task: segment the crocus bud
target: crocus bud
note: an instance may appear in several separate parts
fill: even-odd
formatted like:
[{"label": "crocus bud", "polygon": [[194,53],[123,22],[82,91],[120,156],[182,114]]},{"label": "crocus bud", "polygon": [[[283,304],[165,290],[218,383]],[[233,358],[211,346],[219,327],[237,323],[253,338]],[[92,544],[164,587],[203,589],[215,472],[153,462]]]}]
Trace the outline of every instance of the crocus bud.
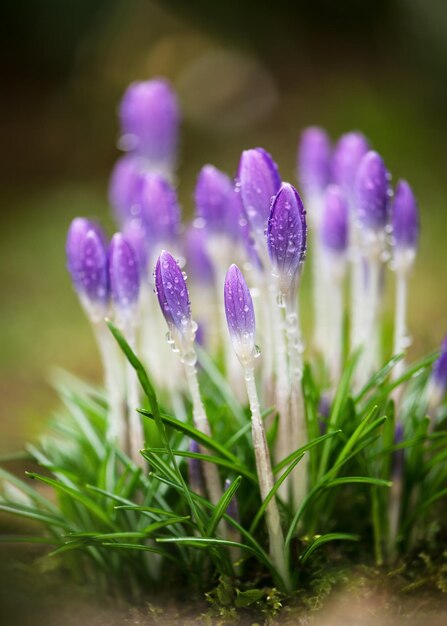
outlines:
[{"label": "crocus bud", "polygon": [[148,272],[148,241],[147,230],[140,218],[132,218],[125,221],[123,228],[123,234],[132,247],[136,256],[141,277],[143,277]]},{"label": "crocus bud", "polygon": [[194,283],[205,285],[212,285],[214,278],[214,271],[206,246],[208,235],[205,228],[198,228],[191,224],[186,233],[186,255],[188,272],[192,277]]},{"label": "crocus bud", "polygon": [[338,255],[344,255],[347,249],[348,243],[348,230],[349,210],[347,201],[345,196],[339,187],[335,185],[329,185],[325,193],[321,224],[321,242],[324,249],[331,253]]},{"label": "crocus bud", "polygon": [[109,186],[109,200],[112,206],[117,221],[121,226],[128,218],[138,216],[141,211],[138,198],[138,193],[142,169],[141,158],[131,155],[126,155],[118,159],[112,171]]},{"label": "crocus bud", "polygon": [[223,172],[211,165],[205,165],[201,170],[198,177],[194,194],[197,211],[198,216],[204,220],[207,228],[210,233],[224,233],[229,230],[228,226],[230,222],[230,215],[233,190],[233,184],[230,178]]},{"label": "crocus bud", "polygon": [[233,346],[237,356],[243,365],[249,365],[252,361],[255,355],[255,320],[253,304],[250,292],[241,271],[234,263],[229,269],[226,276],[224,288],[224,300],[226,316],[229,331]]},{"label": "crocus bud", "polygon": [[392,214],[392,225],[394,246],[396,250],[409,249],[414,251],[417,247],[419,236],[419,215],[417,203],[412,190],[408,182],[404,180],[400,180],[397,184],[391,210]]},{"label": "crocus bud", "polygon": [[267,244],[270,258],[272,263],[273,273],[278,279],[280,292],[285,296],[292,292],[300,269],[305,258],[307,241],[307,230],[305,212],[300,196],[294,187],[288,183],[284,183],[273,200],[267,227]]},{"label": "crocus bud", "polygon": [[297,156],[298,178],[300,185],[305,197],[309,199],[316,196],[320,196],[329,182],[330,176],[331,145],[328,135],[322,128],[316,127],[309,127],[302,133]]},{"label": "crocus bud", "polygon": [[121,102],[119,114],[123,133],[121,143],[125,149],[136,153],[148,159],[148,168],[162,172],[169,173],[175,164],[180,116],[179,107],[175,93],[169,83],[163,79],[152,80],[132,83],[128,88]]},{"label": "crocus bud", "polygon": [[271,199],[278,192],[281,182],[277,166],[268,152],[261,148],[256,148],[243,151],[240,159],[238,171],[238,184],[240,188],[242,203],[252,231],[259,237],[263,237],[270,210]]},{"label": "crocus bud", "polygon": [[[189,295],[184,275],[178,264],[169,252],[163,250],[157,261],[154,275],[155,279],[155,287],[161,309],[169,328],[170,332],[173,333],[178,342],[182,340],[193,342],[196,328],[191,319],[191,313]],[[176,346],[181,349],[181,345]]]},{"label": "crocus bud", "polygon": [[357,216],[360,226],[367,231],[379,232],[384,230],[387,224],[388,218],[389,190],[389,176],[383,160],[377,152],[373,151],[369,151],[362,159],[358,168],[355,180],[355,189]]},{"label": "crocus bud", "polygon": [[149,243],[152,247],[158,244],[163,244],[172,243],[178,233],[180,225],[180,209],[176,192],[172,185],[163,177],[157,174],[152,173],[148,173],[142,178],[139,195],[139,201],[141,205],[142,218],[146,228]]},{"label": "crocus bud", "polygon": [[437,408],[442,401],[447,391],[447,338],[446,336],[441,347],[440,355],[434,364],[430,381],[429,386],[428,398],[429,410],[433,410]]},{"label": "crocus bud", "polygon": [[368,142],[362,133],[353,131],[345,134],[341,136],[336,145],[333,154],[331,166],[332,179],[335,184],[339,185],[346,194],[350,202],[352,199],[356,174],[360,162],[369,149]]},{"label": "crocus bud", "polygon": [[122,233],[116,233],[110,242],[108,260],[111,297],[118,319],[118,324],[123,325],[134,320],[135,312],[138,300],[140,285],[140,276],[137,258],[132,245],[126,239]]},{"label": "crocus bud", "polygon": [[100,321],[106,314],[109,293],[108,292],[107,253],[105,236],[99,226],[83,218],[76,218],[71,224],[68,232],[66,244],[67,266],[72,278],[73,284],[78,294],[82,304],[87,313],[94,322]]}]

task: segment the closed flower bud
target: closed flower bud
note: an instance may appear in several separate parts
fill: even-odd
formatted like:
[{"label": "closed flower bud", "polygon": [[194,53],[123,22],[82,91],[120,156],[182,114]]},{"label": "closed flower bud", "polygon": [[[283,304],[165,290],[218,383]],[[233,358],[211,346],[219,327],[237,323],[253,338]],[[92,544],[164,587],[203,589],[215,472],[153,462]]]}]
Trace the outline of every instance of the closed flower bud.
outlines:
[{"label": "closed flower bud", "polygon": [[298,171],[298,179],[302,190],[306,198],[321,195],[329,182],[330,174],[331,145],[328,135],[322,128],[316,127],[308,127],[302,134],[298,149],[297,161]]},{"label": "closed flower bud", "polygon": [[136,256],[141,277],[145,276],[148,270],[148,241],[147,230],[140,218],[130,218],[124,224],[123,229],[123,233],[126,239],[131,245]]},{"label": "closed flower bud", "polygon": [[226,276],[224,288],[224,300],[227,323],[230,335],[236,354],[243,365],[250,364],[255,354],[255,320],[253,304],[250,292],[241,271],[234,263],[229,269]]},{"label": "closed flower bud", "polygon": [[331,166],[331,177],[333,182],[339,186],[346,194],[350,201],[352,198],[357,170],[360,162],[369,149],[368,142],[362,133],[353,131],[342,135],[335,146]]},{"label": "closed flower bud", "polygon": [[161,309],[170,330],[170,331],[181,337],[191,333],[191,313],[189,295],[184,276],[178,264],[169,252],[163,250],[157,261],[155,271],[155,287]]},{"label": "closed flower bud", "polygon": [[106,313],[109,293],[108,288],[107,259],[107,253],[105,236],[99,226],[83,218],[76,218],[71,224],[68,232],[66,245],[67,265],[75,288],[86,311],[93,321],[98,322]]},{"label": "closed flower bud", "polygon": [[121,142],[124,148],[145,157],[149,162],[149,167],[158,171],[169,173],[175,164],[177,147],[180,116],[179,107],[175,93],[169,83],[163,79],[152,80],[132,83],[125,93],[121,103],[119,112],[123,135]]},{"label": "closed flower bud", "polygon": [[142,169],[141,159],[132,155],[126,155],[118,159],[112,171],[109,186],[109,200],[117,220],[121,226],[128,218],[138,216],[141,212],[138,198],[138,194]]},{"label": "closed flower bud", "polygon": [[261,148],[256,148],[243,151],[241,157],[238,170],[238,182],[243,206],[251,228],[257,236],[263,236],[270,211],[271,200],[278,192],[281,182],[277,166],[268,152]]},{"label": "closed flower bud", "polygon": [[140,285],[140,275],[137,257],[131,244],[122,233],[116,233],[110,242],[108,259],[110,288],[112,301],[119,318],[120,317],[124,319],[120,320],[124,323],[128,317],[133,317],[138,300]]},{"label": "closed flower bud", "polygon": [[175,239],[178,233],[180,226],[180,208],[176,192],[172,185],[163,177],[157,174],[147,173],[142,179],[139,194],[139,200],[141,207],[141,216],[147,232],[149,242],[152,247],[158,244],[165,244],[172,243]]},{"label": "closed flower bud", "polygon": [[378,153],[374,151],[369,151],[362,159],[358,168],[355,181],[355,190],[357,217],[360,225],[364,230],[377,232],[384,230],[387,224],[388,218],[389,192],[389,175],[382,159]]},{"label": "closed flower bud", "polygon": [[202,228],[197,228],[191,225],[186,232],[186,254],[188,273],[192,276],[193,282],[203,285],[212,285],[214,278],[214,273],[212,264],[208,254],[206,245],[208,237],[206,229]]},{"label": "closed flower bud", "polygon": [[407,249],[416,250],[419,237],[419,215],[417,203],[411,188],[409,184],[404,180],[400,180],[397,184],[391,210],[394,247],[397,249]]},{"label": "closed flower bud", "polygon": [[321,224],[321,242],[325,250],[338,255],[342,255],[346,252],[348,244],[348,230],[349,210],[347,201],[345,196],[339,187],[335,185],[330,185],[327,189],[324,198],[324,203]]},{"label": "closed flower bud", "polygon": [[280,292],[285,296],[292,291],[300,269],[305,258],[307,241],[307,231],[305,211],[300,196],[294,187],[288,183],[284,183],[275,197],[272,203],[267,229],[267,243],[274,274],[278,279]]},{"label": "closed flower bud", "polygon": [[206,227],[209,233],[219,234],[220,233],[229,233],[233,227],[231,221],[233,210],[233,183],[229,177],[223,172],[211,165],[205,165],[201,170],[198,177],[194,196],[197,209],[197,215],[205,221]]}]

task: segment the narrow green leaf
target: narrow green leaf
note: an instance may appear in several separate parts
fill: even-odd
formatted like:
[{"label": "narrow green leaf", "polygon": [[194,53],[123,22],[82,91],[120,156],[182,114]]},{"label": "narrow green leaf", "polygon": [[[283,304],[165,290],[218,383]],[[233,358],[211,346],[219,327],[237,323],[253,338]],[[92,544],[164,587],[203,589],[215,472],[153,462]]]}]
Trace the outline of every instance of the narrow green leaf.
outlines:
[{"label": "narrow green leaf", "polygon": [[222,495],[219,501],[215,506],[212,515],[206,528],[206,534],[212,536],[215,532],[217,527],[233,497],[240,485],[242,480],[242,476],[238,476],[231,484]]},{"label": "narrow green leaf", "polygon": [[348,541],[358,541],[360,536],[351,534],[343,533],[329,533],[324,535],[319,536],[308,545],[299,558],[301,563],[304,564],[309,558],[313,553],[318,548],[326,543],[337,540]]}]

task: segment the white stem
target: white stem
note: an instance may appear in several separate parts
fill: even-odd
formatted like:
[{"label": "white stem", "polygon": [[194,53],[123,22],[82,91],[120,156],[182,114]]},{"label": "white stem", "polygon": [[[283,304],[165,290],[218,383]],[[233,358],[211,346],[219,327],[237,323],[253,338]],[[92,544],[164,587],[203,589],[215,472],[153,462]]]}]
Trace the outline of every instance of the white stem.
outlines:
[{"label": "white stem", "polygon": [[[140,401],[139,382],[135,370],[129,362],[126,362],[127,392],[128,425],[129,447],[129,455],[136,465],[144,469],[146,465],[145,461],[140,452],[144,444],[144,433],[140,414],[136,411],[140,406]],[[128,324],[125,334],[128,342],[132,349],[135,351],[135,329],[132,324]]]},{"label": "white stem", "polygon": [[124,375],[122,357],[118,347],[110,331],[104,321],[102,320],[94,324],[94,329],[103,365],[105,381],[105,386],[109,410],[108,415],[107,436],[109,440],[117,443],[121,449],[126,450],[127,446],[127,434],[124,405],[125,405]]},{"label": "white stem", "polygon": [[314,307],[314,318],[315,322],[314,331],[314,341],[316,349],[323,354],[325,353],[327,344],[328,316],[328,310],[325,283],[324,260],[322,247],[320,241],[320,236],[318,230],[313,231],[313,248],[314,254],[312,260],[312,264]]},{"label": "white stem", "polygon": [[[394,340],[393,355],[404,353],[408,347],[407,324],[406,320],[407,308],[408,281],[406,272],[397,270],[396,273],[396,296],[395,309],[394,332]],[[405,368],[405,361],[404,358],[397,363],[393,371],[393,377],[396,379],[402,374]]]},{"label": "white stem", "polygon": [[368,255],[364,269],[366,273],[364,280],[364,310],[362,324],[361,342],[362,350],[356,381],[357,385],[361,386],[365,384],[368,379],[378,366],[380,358],[380,339],[379,316],[379,308],[381,293],[380,279],[381,265],[380,256],[374,252]]},{"label": "white stem", "polygon": [[[192,348],[187,354],[182,355],[182,359],[190,392],[193,405],[193,416],[195,427],[206,435],[211,436],[210,427],[200,393],[196,367],[197,356]],[[203,472],[208,494],[212,503],[216,505],[222,495],[222,491],[219,474],[216,465],[213,463],[203,462]],[[211,453],[200,445],[202,453],[209,454]]]},{"label": "white stem", "polygon": [[[269,450],[267,445],[265,432],[261,417],[260,407],[256,387],[253,363],[244,367],[244,375],[251,412],[252,428],[252,435],[255,458],[261,498],[264,501],[274,485]],[[266,510],[266,520],[269,537],[270,551],[273,563],[278,572],[283,579],[286,586],[289,587],[289,577],[286,564],[284,549],[284,539],[276,499],[272,498]]]},{"label": "white stem", "polygon": [[361,253],[360,252],[358,240],[359,239],[358,228],[354,223],[352,219],[350,228],[352,241],[350,251],[351,275],[350,296],[351,300],[350,323],[350,347],[352,353],[362,345],[362,330],[364,322],[363,315],[365,309],[364,302],[364,272]]},{"label": "white stem", "polygon": [[[287,302],[286,307],[286,323],[287,345],[289,360],[291,393],[290,397],[291,409],[291,425],[289,437],[289,454],[293,452],[307,443],[304,401],[302,391],[303,364],[302,359],[303,346],[299,321],[298,308],[295,302]],[[299,507],[305,496],[307,489],[308,457],[306,454],[298,469],[291,474],[293,503],[295,508]]]},{"label": "white stem", "polygon": [[338,383],[341,371],[343,344],[343,282],[345,274],[345,257],[333,255],[328,255],[326,259],[326,273],[327,305],[330,312],[330,324],[328,325],[327,362],[330,378],[332,388],[335,389]]}]

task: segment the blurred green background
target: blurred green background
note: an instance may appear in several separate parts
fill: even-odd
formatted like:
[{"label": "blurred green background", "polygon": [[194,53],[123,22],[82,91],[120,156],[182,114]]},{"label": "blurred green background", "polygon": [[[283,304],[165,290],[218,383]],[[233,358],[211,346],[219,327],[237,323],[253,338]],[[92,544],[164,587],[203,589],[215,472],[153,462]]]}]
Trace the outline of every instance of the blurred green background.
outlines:
[{"label": "blurred green background", "polygon": [[325,125],[333,138],[350,129],[361,129],[383,155],[395,178],[407,177],[420,200],[423,228],[421,249],[412,285],[410,318],[414,355],[436,346],[447,329],[447,254],[445,245],[447,188],[447,5],[444,0],[241,0],[159,0],[42,0],[38,2],[11,0],[3,2],[1,133],[0,277],[2,296],[0,312],[0,381],[2,433],[0,451],[11,449],[40,428],[56,400],[48,381],[54,365],[99,381],[99,365],[92,338],[66,274],[64,253],[65,233],[71,219],[77,215],[97,216],[113,230],[107,199],[108,174],[118,153],[116,108],[128,82],[162,74],[169,77],[178,91],[184,114],[179,182],[184,213],[192,212],[191,194],[200,165],[208,161],[234,174],[241,149],[261,145],[274,154],[284,178],[294,181],[295,150],[300,130],[309,123]]}]

